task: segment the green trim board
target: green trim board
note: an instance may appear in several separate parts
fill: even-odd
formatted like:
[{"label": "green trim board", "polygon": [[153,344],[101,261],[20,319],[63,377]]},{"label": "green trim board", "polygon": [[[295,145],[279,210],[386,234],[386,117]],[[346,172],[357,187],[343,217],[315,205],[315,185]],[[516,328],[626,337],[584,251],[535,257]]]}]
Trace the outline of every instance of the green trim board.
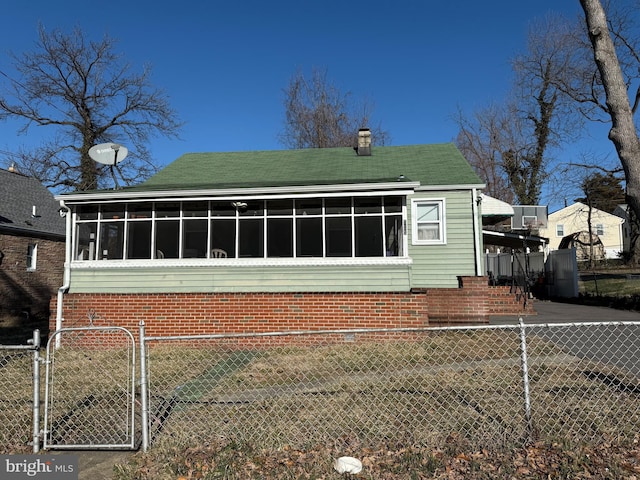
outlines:
[{"label": "green trim board", "polygon": [[224,292],[345,292],[406,291],[410,289],[410,265],[363,265],[356,267],[319,266],[299,267],[286,266],[250,267],[225,266],[179,267],[124,267],[109,269],[71,269],[71,293],[187,293]]}]

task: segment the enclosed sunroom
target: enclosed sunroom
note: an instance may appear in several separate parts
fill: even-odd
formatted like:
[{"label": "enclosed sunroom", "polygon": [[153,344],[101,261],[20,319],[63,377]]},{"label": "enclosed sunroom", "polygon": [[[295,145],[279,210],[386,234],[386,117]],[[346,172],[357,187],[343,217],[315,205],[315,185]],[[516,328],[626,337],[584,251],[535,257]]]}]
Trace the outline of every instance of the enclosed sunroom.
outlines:
[{"label": "enclosed sunroom", "polygon": [[[74,261],[109,260],[229,259],[310,258],[333,258],[406,256],[403,229],[406,224],[406,195],[372,194],[368,192],[363,196],[299,196],[295,198],[272,198],[266,199],[234,197],[192,200],[188,198],[152,201],[137,201],[79,204],[73,208],[74,222]],[[439,216],[439,204],[418,204],[422,220],[419,228],[421,238],[436,240],[442,235],[443,226]]]}]

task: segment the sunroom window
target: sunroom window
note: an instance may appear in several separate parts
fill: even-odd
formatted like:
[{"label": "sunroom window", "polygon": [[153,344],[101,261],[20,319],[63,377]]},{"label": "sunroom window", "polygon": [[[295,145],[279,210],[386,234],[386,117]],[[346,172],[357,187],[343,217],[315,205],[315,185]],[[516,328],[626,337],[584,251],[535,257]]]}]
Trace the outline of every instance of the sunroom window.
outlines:
[{"label": "sunroom window", "polygon": [[404,256],[403,228],[405,216],[405,196],[364,196],[360,197],[338,197],[258,200],[230,200],[116,203],[97,205],[76,205],[75,212],[74,260],[120,260],[200,258],[250,258],[365,257]]}]

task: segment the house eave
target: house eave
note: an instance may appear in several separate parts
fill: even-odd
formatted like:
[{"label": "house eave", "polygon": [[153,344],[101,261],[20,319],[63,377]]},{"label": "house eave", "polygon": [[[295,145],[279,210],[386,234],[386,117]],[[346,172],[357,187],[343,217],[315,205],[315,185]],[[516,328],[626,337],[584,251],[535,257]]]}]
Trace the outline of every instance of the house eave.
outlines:
[{"label": "house eave", "polygon": [[484,245],[490,245],[508,247],[517,249],[525,246],[532,247],[543,247],[549,244],[549,238],[526,234],[522,234],[515,232],[498,232],[490,230],[482,230]]},{"label": "house eave", "polygon": [[456,184],[452,185],[420,185],[415,191],[430,191],[453,190],[471,190],[475,189],[480,190],[486,188],[486,184]]},{"label": "house eave", "polygon": [[420,182],[397,182],[319,185],[308,185],[277,187],[263,187],[220,189],[183,189],[134,191],[126,190],[104,191],[88,193],[79,193],[63,194],[56,196],[56,200],[71,203],[87,203],[95,201],[116,201],[152,199],[192,199],[196,197],[229,197],[272,196],[295,195],[326,193],[375,191],[380,192],[393,191],[399,194],[408,194],[418,189]]},{"label": "house eave", "polygon": [[0,228],[0,235],[4,234],[11,235],[28,236],[36,238],[42,238],[54,240],[65,240],[65,234],[61,233],[49,232],[40,230],[17,227],[13,227],[5,225],[1,225]]}]

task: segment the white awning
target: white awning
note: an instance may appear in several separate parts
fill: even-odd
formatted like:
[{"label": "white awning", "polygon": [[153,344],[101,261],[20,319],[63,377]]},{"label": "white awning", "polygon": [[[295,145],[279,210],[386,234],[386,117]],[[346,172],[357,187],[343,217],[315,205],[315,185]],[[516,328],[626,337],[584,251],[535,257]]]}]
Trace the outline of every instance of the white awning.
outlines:
[{"label": "white awning", "polygon": [[481,201],[480,206],[482,217],[498,217],[503,220],[514,216],[514,209],[510,204],[484,194],[480,194]]}]

